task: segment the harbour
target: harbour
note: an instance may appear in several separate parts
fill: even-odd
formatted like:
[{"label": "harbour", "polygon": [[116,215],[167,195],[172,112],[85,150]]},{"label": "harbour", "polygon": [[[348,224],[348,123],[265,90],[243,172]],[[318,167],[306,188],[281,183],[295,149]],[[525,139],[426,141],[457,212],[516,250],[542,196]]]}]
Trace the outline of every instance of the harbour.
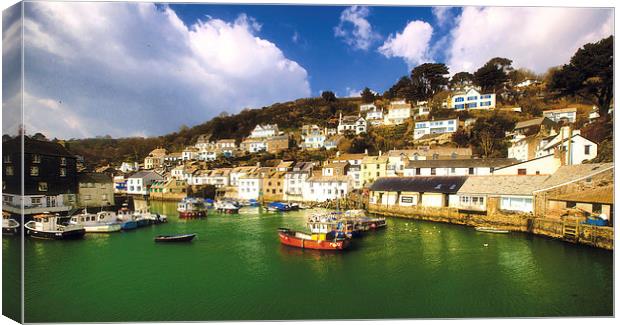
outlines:
[{"label": "harbour", "polygon": [[[168,216],[167,223],[126,232],[97,234],[89,233],[81,241],[46,241],[30,238],[25,240],[25,301],[27,322],[84,321],[224,320],[401,318],[450,317],[500,317],[608,315],[613,314],[613,253],[521,233],[498,234],[477,232],[474,228],[416,220],[388,218],[386,229],[367,233],[353,240],[350,249],[342,252],[312,251],[281,245],[278,240],[277,228],[304,229],[307,216],[318,211],[313,209],[287,212],[266,212],[258,208],[242,208],[239,214],[226,214],[210,211],[205,219],[183,219],[178,217],[177,204],[170,202],[150,202],[150,212]],[[196,233],[196,238],[188,243],[169,245],[155,244],[152,238],[165,233]],[[3,263],[15,259],[18,236],[3,237]],[[135,209],[142,208],[138,200]]]}]

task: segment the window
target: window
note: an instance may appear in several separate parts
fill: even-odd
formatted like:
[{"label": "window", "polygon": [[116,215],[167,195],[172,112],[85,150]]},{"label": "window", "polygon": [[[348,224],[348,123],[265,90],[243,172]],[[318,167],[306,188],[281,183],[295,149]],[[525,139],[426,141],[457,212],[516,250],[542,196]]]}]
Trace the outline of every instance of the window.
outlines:
[{"label": "window", "polygon": [[455,100],[455,102],[462,102],[464,101],[464,97],[456,97]]},{"label": "window", "polygon": [[474,175],[474,168],[472,167],[471,166],[468,170],[468,174],[470,175]]},{"label": "window", "polygon": [[569,208],[575,208],[576,206],[576,202],[566,202],[566,207]]},{"label": "window", "polygon": [[43,192],[48,190],[48,186],[47,182],[39,182],[38,185],[38,190]]},{"label": "window", "polygon": [[477,100],[479,98],[476,96],[468,96],[467,99],[469,101],[473,100]]},{"label": "window", "polygon": [[39,197],[35,197],[31,198],[31,203],[34,205],[40,205],[41,203],[41,198]]},{"label": "window", "polygon": [[380,176],[380,172],[376,172],[376,176],[379,177]]},{"label": "window", "polygon": [[32,157],[32,162],[35,163],[40,163],[41,161],[41,156],[38,154],[33,154]]},{"label": "window", "polygon": [[60,160],[60,165],[62,166],[66,166],[67,161],[65,157],[61,157]]},{"label": "window", "polygon": [[450,167],[450,172],[451,174],[455,174],[456,172],[456,168],[452,167],[451,169]]},{"label": "window", "polygon": [[14,174],[13,166],[6,166],[5,168],[5,172],[6,176],[13,176]]},{"label": "window", "polygon": [[32,166],[30,169],[30,175],[33,176],[38,176],[39,174],[39,167],[35,166]]},{"label": "window", "polygon": [[66,175],[66,168],[60,168],[60,177],[65,177]]},{"label": "window", "polygon": [[594,213],[598,213],[598,214],[602,213],[602,204],[598,203],[593,203],[592,206],[592,212]]},{"label": "window", "polygon": [[101,198],[103,201],[107,201],[108,200],[108,196],[107,194],[103,194],[102,193]]},{"label": "window", "polygon": [[455,109],[464,109],[465,107],[465,105],[463,104],[457,104],[459,105],[455,105]]},{"label": "window", "polygon": [[416,168],[416,173],[414,174],[418,175],[421,175],[421,168]]},{"label": "window", "polygon": [[10,155],[5,155],[3,158],[3,162],[6,163],[11,163],[11,160]]},{"label": "window", "polygon": [[590,153],[590,148],[591,146],[589,145],[585,145],[584,148],[584,153],[585,155],[589,155]]},{"label": "window", "polygon": [[436,168],[431,168],[430,173],[432,175],[436,175]]},{"label": "window", "polygon": [[91,195],[83,195],[83,200],[87,201],[85,200],[91,200]]},{"label": "window", "polygon": [[518,174],[519,175],[526,175],[527,173],[526,169],[524,168],[520,169],[519,168],[517,172]]}]

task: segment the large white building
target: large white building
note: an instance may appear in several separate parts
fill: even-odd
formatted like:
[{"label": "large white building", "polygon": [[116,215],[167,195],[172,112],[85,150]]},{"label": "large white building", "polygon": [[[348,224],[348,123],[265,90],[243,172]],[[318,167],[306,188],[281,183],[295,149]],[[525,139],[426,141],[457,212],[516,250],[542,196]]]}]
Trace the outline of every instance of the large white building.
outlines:
[{"label": "large white building", "polygon": [[572,123],[576,122],[577,108],[564,108],[562,109],[547,110],[543,111],[543,117],[546,117],[555,122],[566,121]]},{"label": "large white building", "polygon": [[400,100],[396,101],[392,101],[388,107],[388,113],[384,115],[384,125],[396,125],[403,124],[408,119],[412,116],[412,109],[411,105],[404,100]]},{"label": "large white building", "polygon": [[455,132],[458,128],[458,119],[447,119],[443,120],[438,120],[418,121],[415,123],[414,136],[413,134],[414,141],[428,134],[436,134],[451,133]]},{"label": "large white building", "polygon": [[564,156],[565,164],[569,165],[580,164],[584,161],[594,159],[597,155],[598,144],[582,136],[578,130],[570,131],[568,127],[563,127],[558,134],[542,139],[537,148],[535,157],[536,158],[552,154],[559,150]]},{"label": "large white building", "polygon": [[303,196],[304,201],[315,202],[322,202],[346,197],[347,193],[352,190],[352,184],[350,176],[323,176],[319,174],[308,178],[304,185]]},{"label": "large white building", "polygon": [[485,159],[464,159],[422,160],[410,160],[408,165],[404,167],[403,176],[409,177],[412,176],[479,176],[490,175],[497,169],[517,163],[518,161],[514,159],[502,158],[489,158]]},{"label": "large white building", "polygon": [[304,125],[302,128],[302,132],[301,137],[303,141],[301,144],[301,148],[306,149],[319,149],[323,147],[327,136],[325,130],[316,125]]},{"label": "large white building", "polygon": [[127,178],[127,194],[142,195],[148,195],[150,187],[154,181],[159,181],[164,180],[164,177],[157,173],[153,171],[140,171],[135,173]]},{"label": "large white building", "polygon": [[277,124],[268,124],[262,125],[260,124],[255,126],[254,130],[250,134],[249,138],[265,138],[279,135],[279,130]]},{"label": "large white building", "polygon": [[382,125],[384,122],[384,116],[382,107],[381,109],[375,107],[372,109],[367,111],[366,115],[366,119],[370,125]]},{"label": "large white building", "polygon": [[491,109],[495,108],[496,104],[496,94],[482,94],[474,88],[470,88],[464,91],[456,92],[449,97],[449,108],[457,110],[485,109]]},{"label": "large white building", "polygon": [[355,133],[357,135],[367,132],[367,122],[363,117],[359,116],[342,116],[342,113],[340,113],[339,122],[337,129],[337,134],[342,134],[348,131]]},{"label": "large white building", "polygon": [[283,199],[287,201],[303,201],[303,190],[307,180],[309,178],[312,176],[313,164],[309,162],[298,162],[293,166],[292,170],[286,172],[284,176],[284,190]]}]

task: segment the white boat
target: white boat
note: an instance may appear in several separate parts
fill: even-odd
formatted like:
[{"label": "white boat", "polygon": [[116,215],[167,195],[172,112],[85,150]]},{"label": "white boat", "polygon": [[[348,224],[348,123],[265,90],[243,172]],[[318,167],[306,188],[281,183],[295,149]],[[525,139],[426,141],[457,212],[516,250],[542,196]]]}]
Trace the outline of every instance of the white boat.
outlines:
[{"label": "white boat", "polygon": [[505,234],[510,232],[507,230],[499,229],[492,227],[476,227],[475,230],[481,232],[495,233],[500,234]]},{"label": "white boat", "polygon": [[65,221],[69,217],[62,217],[49,213],[42,213],[44,214],[34,215],[34,220],[27,222],[24,226],[26,234],[34,238],[49,239],[79,239],[84,237],[85,231],[84,226],[71,224]]},{"label": "white boat", "polygon": [[83,226],[86,232],[99,233],[104,233],[120,231],[121,229],[121,224],[122,223],[118,222],[116,214],[114,212],[106,211],[99,212],[96,214],[86,213],[86,210],[84,213],[71,217],[71,224]]},{"label": "white boat", "polygon": [[238,213],[240,208],[240,205],[235,202],[231,200],[217,200],[214,205],[215,207],[218,212],[231,214]]},{"label": "white boat", "polygon": [[11,218],[9,213],[3,212],[2,229],[3,234],[15,234],[19,232],[20,226],[19,222]]}]

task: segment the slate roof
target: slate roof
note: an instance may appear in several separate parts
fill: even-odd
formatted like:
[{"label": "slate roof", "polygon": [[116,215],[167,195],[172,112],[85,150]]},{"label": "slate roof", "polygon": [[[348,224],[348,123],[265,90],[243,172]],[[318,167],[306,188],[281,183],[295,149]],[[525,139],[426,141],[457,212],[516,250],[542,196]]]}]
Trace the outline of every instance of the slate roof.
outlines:
[{"label": "slate roof", "polygon": [[614,204],[614,189],[613,185],[584,191],[564,194],[553,196],[548,198],[549,200],[566,201],[589,203]]},{"label": "slate roof", "polygon": [[127,178],[137,178],[154,177],[157,179],[159,178],[163,178],[161,175],[153,171],[138,171]]},{"label": "slate roof", "polygon": [[482,159],[466,159],[422,160],[410,160],[409,164],[407,168],[458,168],[481,167],[494,167],[494,168],[506,166],[517,163],[519,161],[513,158],[486,158]]},{"label": "slate roof", "polygon": [[79,173],[78,176],[78,182],[81,183],[112,183],[112,179],[109,175],[102,173]]},{"label": "slate roof", "polygon": [[546,118],[547,117],[538,117],[540,118],[536,118],[524,121],[517,122],[514,128],[515,129],[527,128],[528,127],[541,125],[542,123]]},{"label": "slate roof", "polygon": [[[614,163],[598,163],[596,164],[581,164],[560,166],[556,172],[548,177],[546,181],[543,183],[538,191],[548,190],[554,187],[580,180],[614,168]],[[609,180],[613,182],[613,179]]]},{"label": "slate roof", "polygon": [[453,152],[458,156],[472,156],[472,149],[468,147],[468,148],[439,147],[438,147],[436,148],[426,148],[412,149],[390,150],[388,153],[389,156],[397,156],[404,155],[409,157],[413,157],[416,153],[420,156],[431,156],[434,154],[441,156],[451,156]]},{"label": "slate roof", "polygon": [[519,195],[529,196],[543,184],[548,177],[549,176],[537,175],[493,175],[489,176],[470,176],[457,193],[476,194]]},{"label": "slate roof", "polygon": [[[26,136],[24,139],[24,153],[29,153],[45,155],[50,156],[55,156],[75,158],[75,155],[73,154],[63,146],[59,143],[48,141],[36,140]],[[16,153],[21,152],[21,139],[17,137],[2,143],[2,147],[4,152],[11,153]]]},{"label": "slate roof", "polygon": [[412,192],[421,192],[438,193],[455,194],[461,188],[467,179],[467,176],[416,176],[414,177],[381,177],[374,181],[370,188],[371,191],[389,191]]}]

